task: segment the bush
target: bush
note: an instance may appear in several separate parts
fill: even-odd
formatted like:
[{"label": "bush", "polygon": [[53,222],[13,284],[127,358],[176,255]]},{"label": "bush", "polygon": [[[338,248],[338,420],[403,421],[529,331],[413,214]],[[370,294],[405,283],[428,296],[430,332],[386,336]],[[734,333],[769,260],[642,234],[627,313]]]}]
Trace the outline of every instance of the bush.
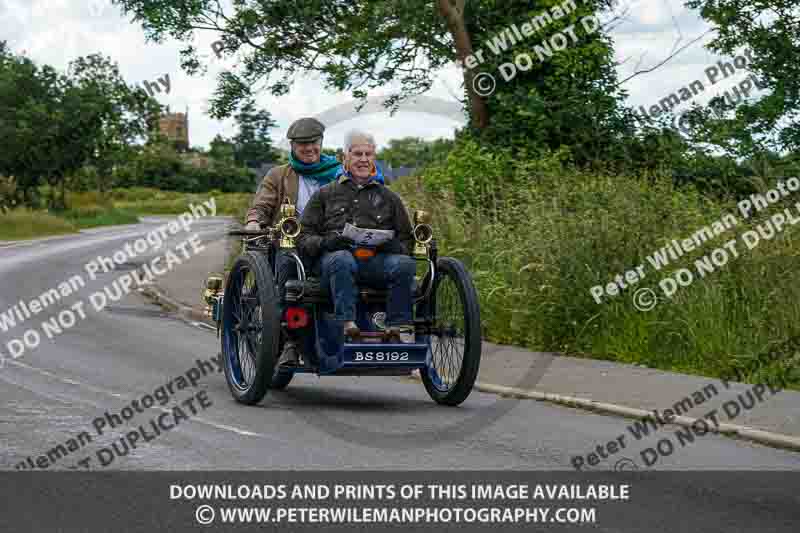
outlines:
[{"label": "bush", "polygon": [[[658,272],[645,259],[673,239],[684,239],[727,212],[737,213],[733,202],[707,198],[688,185],[677,189],[670,177],[646,180],[632,177],[591,175],[558,168],[558,155],[542,160],[512,162],[500,155],[479,151],[452,153],[446,164],[426,171],[426,176],[415,181],[401,181],[395,186],[410,206],[427,209],[434,215],[434,225],[442,253],[463,259],[472,273],[480,294],[484,334],[487,339],[547,351],[556,351],[722,377],[767,347],[797,336],[800,316],[800,288],[791,275],[800,251],[797,229],[787,228],[780,236],[751,251],[744,249],[737,260],[683,289],[648,313],[638,311],[631,303],[634,290],[649,287],[659,293],[658,282],[678,267],[693,268],[693,261],[753,226],[744,222],[691,255]],[[590,293],[592,286],[609,284],[615,276],[643,264],[646,277],[633,289],[597,304]]]},{"label": "bush", "polygon": [[154,143],[144,147],[124,164],[115,169],[113,181],[113,188],[146,188],[191,193],[199,193],[213,189],[217,189],[226,192],[254,192],[256,184],[256,178],[248,169],[238,166],[232,161],[225,161],[207,157],[189,160],[183,155],[176,152],[173,147],[166,144]]},{"label": "bush", "polygon": [[66,203],[68,208],[75,209],[87,208],[88,209],[99,209],[110,208],[112,205],[112,198],[110,194],[94,190],[90,190],[85,192],[68,192]]},{"label": "bush", "polygon": [[81,168],[66,180],[66,185],[68,190],[74,192],[84,192],[91,191],[98,187],[98,170],[93,166],[88,165]]},{"label": "bush", "polygon": [[16,182],[13,177],[5,177],[0,175],[0,214],[5,213],[16,205],[17,201],[17,191]]}]

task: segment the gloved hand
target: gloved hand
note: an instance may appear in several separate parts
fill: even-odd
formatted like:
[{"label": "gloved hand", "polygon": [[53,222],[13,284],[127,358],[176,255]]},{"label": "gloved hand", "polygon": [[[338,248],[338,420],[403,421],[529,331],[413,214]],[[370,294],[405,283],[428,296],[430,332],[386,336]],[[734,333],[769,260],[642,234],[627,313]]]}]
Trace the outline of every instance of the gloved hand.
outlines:
[{"label": "gloved hand", "polygon": [[256,222],[250,222],[244,227],[245,231],[261,231],[261,227],[260,223]]},{"label": "gloved hand", "polygon": [[405,250],[405,246],[397,239],[391,239],[378,246],[376,249],[377,253],[404,255],[407,255],[407,251]]},{"label": "gloved hand", "polygon": [[324,251],[331,252],[351,249],[356,243],[351,239],[338,234],[325,236],[321,243],[321,247]]}]

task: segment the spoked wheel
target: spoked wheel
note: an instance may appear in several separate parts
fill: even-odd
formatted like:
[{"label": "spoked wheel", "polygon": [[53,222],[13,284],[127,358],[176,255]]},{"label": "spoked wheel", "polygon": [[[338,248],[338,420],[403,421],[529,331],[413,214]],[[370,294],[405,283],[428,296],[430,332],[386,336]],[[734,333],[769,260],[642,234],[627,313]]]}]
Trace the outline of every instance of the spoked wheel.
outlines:
[{"label": "spoked wheel", "polygon": [[276,361],[279,354],[281,329],[279,307],[269,262],[264,255],[254,252],[247,252],[237,259],[229,275],[224,294],[221,339],[225,374],[230,390],[237,401],[247,404],[256,404],[262,399],[272,384]]},{"label": "spoked wheel", "polygon": [[478,374],[481,352],[480,312],[477,293],[470,275],[460,261],[444,256],[437,261],[437,270],[429,308],[434,318],[434,323],[429,340],[431,361],[428,368],[421,371],[422,381],[428,393],[436,402],[444,405],[455,406],[463,402],[471,392]]}]

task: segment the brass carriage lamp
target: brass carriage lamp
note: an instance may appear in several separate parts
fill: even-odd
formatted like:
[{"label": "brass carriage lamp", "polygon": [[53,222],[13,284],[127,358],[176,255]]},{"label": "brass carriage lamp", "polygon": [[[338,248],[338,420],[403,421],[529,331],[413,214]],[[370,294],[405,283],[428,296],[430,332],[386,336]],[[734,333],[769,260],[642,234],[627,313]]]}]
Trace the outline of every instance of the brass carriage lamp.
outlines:
[{"label": "brass carriage lamp", "polygon": [[223,279],[220,275],[210,275],[206,281],[206,286],[203,292],[203,300],[206,304],[205,311],[205,315],[209,317],[214,317],[214,311],[217,304],[222,293]]},{"label": "brass carriage lamp", "polygon": [[285,202],[281,205],[281,219],[278,225],[281,235],[279,246],[282,248],[294,248],[295,244],[294,240],[299,236],[301,230],[301,226],[297,216],[296,206],[288,201],[288,197]]},{"label": "brass carriage lamp", "polygon": [[281,218],[283,219],[297,216],[296,215],[296,206],[290,202],[288,197],[281,206]]},{"label": "brass carriage lamp", "polygon": [[433,238],[433,230],[430,224],[430,213],[422,210],[416,210],[413,217],[414,221],[413,235],[415,240],[414,255],[419,256],[427,256],[428,252],[428,246]]}]

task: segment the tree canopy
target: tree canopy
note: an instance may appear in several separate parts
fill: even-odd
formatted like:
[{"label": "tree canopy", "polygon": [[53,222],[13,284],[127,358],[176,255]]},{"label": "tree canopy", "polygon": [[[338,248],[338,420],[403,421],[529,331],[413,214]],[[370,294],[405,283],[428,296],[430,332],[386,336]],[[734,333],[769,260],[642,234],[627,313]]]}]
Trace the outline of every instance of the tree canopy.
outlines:
[{"label": "tree canopy", "polygon": [[[229,117],[240,104],[262,88],[276,95],[285,95],[299,74],[318,73],[329,89],[351,92],[355,98],[365,98],[368,90],[383,87],[391,91],[385,101],[390,108],[405,98],[423,93],[432,87],[436,71],[452,62],[465,59],[512,26],[549,13],[561,5],[577,6],[553,23],[543,25],[521,43],[490,58],[485,66],[495,73],[497,66],[523,52],[533,53],[534,47],[557,31],[572,29],[577,41],[554,58],[518,76],[510,83],[501,85],[493,97],[482,96],[475,88],[477,69],[463,68],[465,103],[474,128],[492,142],[513,135],[513,142],[557,147],[565,143],[583,143],[582,151],[600,153],[605,147],[592,145],[599,139],[612,139],[621,126],[617,105],[624,95],[617,88],[611,47],[602,27],[588,32],[579,19],[610,7],[614,0],[588,0],[576,3],[557,0],[398,0],[373,1],[369,0],[236,0],[226,12],[216,0],[119,0],[119,4],[141,24],[149,38],[159,42],[171,37],[187,43],[183,51],[184,67],[191,73],[202,68],[193,41],[194,32],[209,31],[219,34],[222,56],[240,56],[239,66],[221,73],[211,105],[212,117]],[[574,124],[589,121],[591,127],[575,134]]]},{"label": "tree canopy", "polygon": [[744,157],[771,152],[799,151],[800,144],[800,63],[797,59],[800,55],[800,4],[791,0],[688,0],[687,6],[698,9],[702,17],[714,25],[715,37],[708,47],[719,53],[734,55],[745,49],[752,50],[753,62],[747,67],[756,74],[764,87],[764,94],[753,101],[745,102],[728,111],[724,117],[714,120],[708,116],[711,127],[704,130],[705,139],[740,157]]},{"label": "tree canopy", "polygon": [[240,165],[258,169],[262,164],[275,161],[278,157],[273,147],[269,131],[277,125],[268,111],[263,109],[257,111],[254,100],[248,100],[242,107],[235,117],[239,132],[233,137],[232,141],[236,162]]},{"label": "tree canopy", "polygon": [[421,168],[435,161],[444,159],[453,147],[454,141],[447,139],[438,139],[430,141],[415,137],[406,137],[404,138],[390,140],[387,147],[379,151],[378,159],[386,161],[394,167],[402,167]]},{"label": "tree canopy", "polygon": [[[103,171],[104,180],[112,166],[121,161],[124,153],[135,142],[142,142],[146,139],[149,126],[160,107],[141,90],[128,86],[120,75],[118,68],[110,59],[95,55],[79,58],[70,64],[67,74],[60,73],[48,65],[38,66],[28,58],[12,54],[5,42],[0,42],[0,137],[4,142],[4,149],[0,153],[0,173],[15,177],[17,194],[23,195],[21,201],[32,203],[37,192],[37,186],[46,182],[53,190],[62,186],[61,206],[63,206],[63,186],[67,177],[85,165],[93,165]],[[54,194],[50,200],[54,207],[60,206]],[[103,188],[102,179],[97,187]]]},{"label": "tree canopy", "polygon": [[157,132],[157,122],[163,108],[141,88],[128,85],[121,76],[118,65],[109,58],[97,54],[76,58],[64,74],[47,65],[38,65],[26,57],[12,53],[5,42],[0,42],[0,137],[4,141],[0,153],[0,204],[5,208],[17,205],[39,206],[39,191],[49,190],[48,206],[59,209],[65,207],[65,188],[106,191],[115,186],[147,186],[173,190],[197,192],[213,189],[234,192],[253,190],[255,180],[244,164],[258,165],[277,157],[272,148],[268,130],[274,125],[268,112],[255,110],[253,104],[245,105],[237,117],[239,131],[233,140],[215,139],[208,154],[178,154],[170,142]]}]

